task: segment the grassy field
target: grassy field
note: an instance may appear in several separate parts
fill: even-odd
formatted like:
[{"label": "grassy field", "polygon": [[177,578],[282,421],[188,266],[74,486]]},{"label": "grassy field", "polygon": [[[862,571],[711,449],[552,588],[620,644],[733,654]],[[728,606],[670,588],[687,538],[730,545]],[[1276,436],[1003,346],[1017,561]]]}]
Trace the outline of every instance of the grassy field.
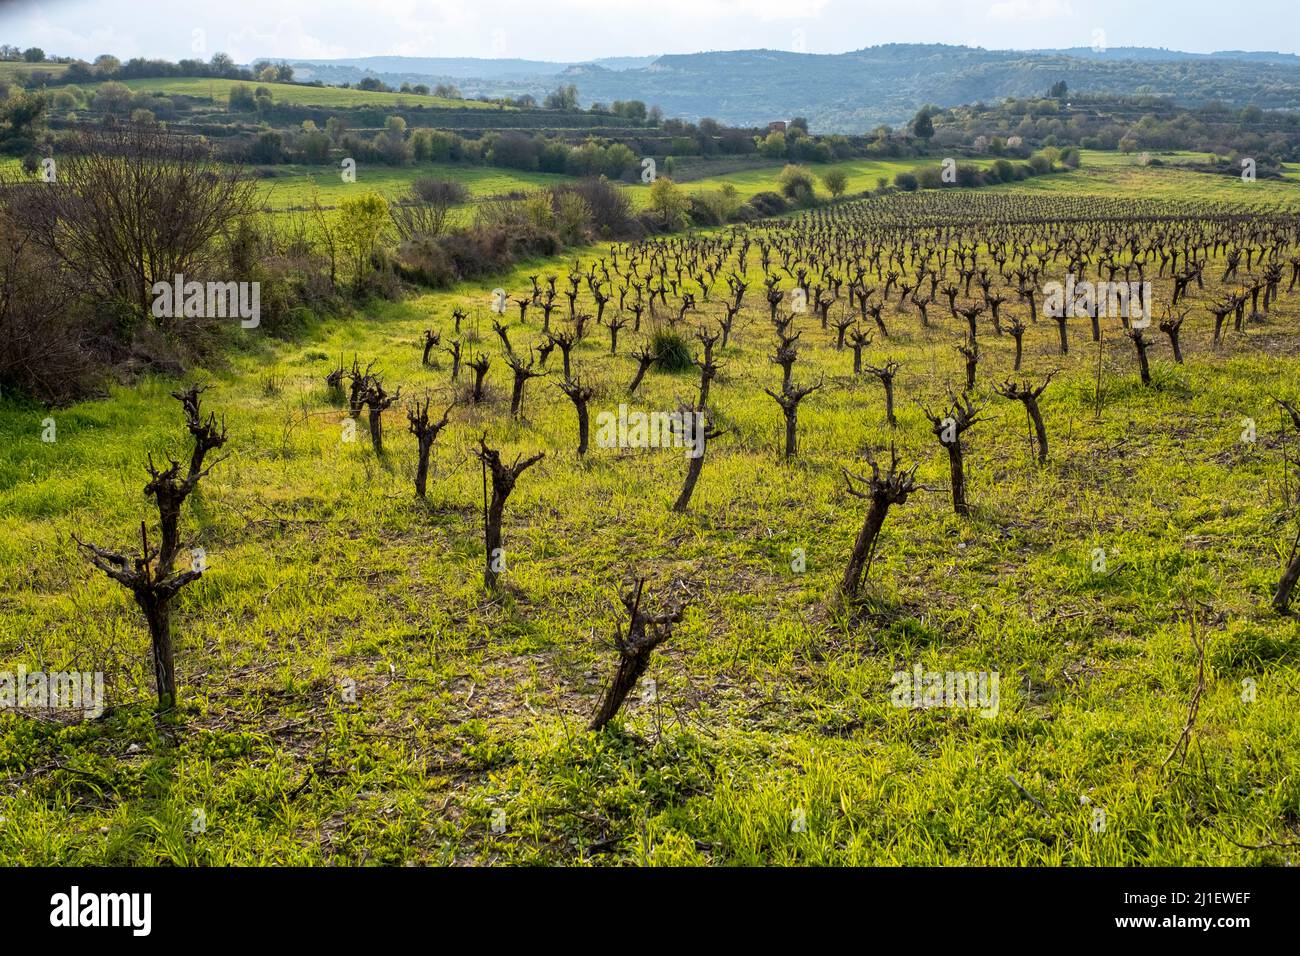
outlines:
[{"label": "grassy field", "polygon": [[[301,208],[310,203],[313,185],[318,189],[322,204],[335,204],[359,184],[391,197],[404,193],[411,182],[422,177],[449,179],[466,184],[473,198],[502,195],[572,181],[572,177],[559,174],[526,172],[489,166],[427,163],[404,167],[367,166],[359,170],[356,184],[345,183],[337,173],[317,167],[299,166],[271,166],[274,175],[264,181],[266,208],[274,210]],[[880,177],[891,183],[898,172],[916,170],[920,164],[917,159],[888,161],[854,161],[809,166],[818,181],[818,192],[824,198],[828,195],[820,180],[830,169],[843,169],[848,175],[847,191],[851,193],[875,189]],[[730,183],[743,201],[761,192],[777,190],[783,163],[776,163],[759,168],[694,179],[680,184],[687,193],[706,192]],[[640,182],[622,185],[631,198],[634,209],[645,209],[649,200],[649,188]]]},{"label": "grassy field", "polygon": [[1144,155],[1150,160],[1158,160],[1163,166],[1210,162],[1213,158],[1212,154],[1189,151],[1152,151],[1128,153],[1110,150],[1080,150],[1083,165],[1089,167],[1135,167],[1148,165],[1142,161]]},{"label": "grassy field", "polygon": [[[1237,202],[1290,208],[1300,204],[1300,191],[1285,181],[1262,180],[1248,185],[1231,176],[1218,177],[1175,169],[1140,166],[1136,157],[1088,150],[1081,169],[990,188],[1013,192],[1057,192],[1064,194],[1120,195],[1133,198],[1193,199],[1217,202]],[[313,167],[295,166],[272,167],[276,175],[266,181],[266,208],[276,210],[301,208],[310,203],[313,184],[318,187],[322,203],[333,204],[361,183],[389,197],[402,194],[414,179],[425,176],[450,179],[467,184],[473,199],[527,190],[572,180],[559,174],[534,173],[459,164],[422,164],[403,168],[373,166],[361,170],[356,184],[345,184],[337,174]],[[829,195],[820,181],[831,169],[841,169],[848,175],[846,192],[857,193],[875,189],[882,178],[891,186],[898,172],[915,172],[928,161],[913,158],[883,161],[861,160],[809,165],[818,182],[819,196]],[[742,201],[761,192],[779,190],[778,179],[784,163],[775,163],[758,168],[692,179],[680,185],[688,193],[703,193],[731,184]],[[637,211],[647,208],[650,189],[639,182],[623,185]],[[459,209],[454,220],[465,223],[473,213],[470,208]],[[991,159],[962,160],[984,168]],[[1177,157],[1161,157],[1171,164]]]},{"label": "grassy field", "polygon": [[10,79],[16,74],[23,74],[30,75],[34,73],[44,73],[55,77],[65,72],[69,64],[61,63],[31,63],[15,61],[0,61],[0,79]]},{"label": "grassy field", "polygon": [[[211,570],[180,596],[175,617],[183,711],[173,723],[154,720],[144,626],[126,594],[77,555],[72,534],[116,549],[138,535],[146,452],[185,453],[173,380],[153,377],[57,412],[0,400],[0,667],[104,670],[110,709],[100,720],[51,721],[0,713],[0,864],[706,864],[1295,864],[1300,832],[1300,622],[1264,610],[1290,538],[1275,395],[1296,396],[1300,372],[1300,305],[1287,294],[1265,323],[1213,350],[1205,305],[1218,288],[1214,268],[1185,325],[1183,367],[1156,345],[1153,388],[1138,384],[1132,347],[1111,328],[1100,352],[1074,323],[1071,354],[1056,355],[1054,325],[1043,319],[1026,334],[1026,376],[1061,370],[1042,400],[1053,453],[1044,467],[1030,458],[1022,409],[990,391],[1010,371],[1010,339],[986,335],[975,400],[988,411],[966,437],[974,515],[957,519],[945,495],[946,461],[920,409],[960,385],[960,324],[934,305],[931,330],[887,308],[892,337],[869,346],[867,361],[899,360],[899,427],[887,427],[879,383],[851,375],[851,358],[807,315],[795,379],[826,382],[801,408],[801,458],[779,458],[780,412],[761,387],[780,384],[754,255],[751,291],[712,394],[727,434],[711,444],[690,513],[670,513],[686,465],[681,450],[575,452],[575,412],[551,376],[528,383],[523,422],[508,420],[509,376],[486,309],[493,286],[522,293],[530,275],[565,274],[572,259],[526,264],[509,277],[360,311],[289,343],[246,332],[230,361],[189,377],[212,384],[204,405],[227,418],[230,452],[185,511],[185,534],[208,552]],[[386,414],[387,457],[373,455],[362,427],[353,443],[322,379],[340,357],[377,360],[391,389],[450,402],[449,369],[420,367],[419,335],[431,327],[450,340],[455,306],[470,311],[460,338],[492,356],[487,405],[458,407],[436,445],[427,503],[411,494],[414,451],[399,404]],[[583,729],[611,667],[618,591],[634,574],[692,595],[685,619],[651,663],[655,694],[634,693],[619,726],[597,735]],[[841,477],[895,442],[927,489],[890,513],[866,605],[849,618],[826,605],[865,513]],[[481,590],[481,473],[469,450],[480,434],[507,454],[547,452],[521,479],[506,509],[507,591],[488,599]],[[890,675],[915,666],[1000,672],[999,714],[891,707]],[[592,414],[623,402],[639,337],[625,330],[615,357],[602,328],[574,349],[575,367],[597,388]],[[1162,766],[1184,724],[1197,676],[1184,602],[1191,601],[1208,644],[1207,683],[1187,760]],[[692,391],[696,373],[650,373],[632,407],[667,410]],[[1185,198],[1183,173],[1112,171],[1121,195],[1140,184]],[[1084,171],[1019,186],[1089,192],[1103,174]],[[515,346],[537,341],[539,317],[510,311]],[[1240,441],[1244,417],[1258,422],[1258,442]],[[1093,411],[1098,361],[1103,385],[1100,415]],[[715,300],[694,321],[722,314]],[[58,441],[40,440],[51,417]]]},{"label": "grassy field", "polygon": [[[132,89],[164,94],[186,95],[219,104],[227,103],[231,86],[265,87],[271,92],[274,102],[303,106],[333,107],[392,106],[439,108],[502,109],[498,105],[471,100],[461,100],[435,96],[352,89],[327,86],[317,87],[304,85],[195,77],[164,77],[127,80],[124,84]],[[90,84],[86,89],[94,89],[97,84]]]},{"label": "grassy field", "polygon": [[[1249,184],[1234,176],[1216,176],[1168,167],[1209,158],[1207,154],[1160,154],[1164,167],[1142,166],[1137,155],[1100,151],[1084,151],[1082,168],[990,188],[1005,192],[1050,192],[1145,199],[1159,198],[1291,208],[1300,207],[1300,191],[1292,183],[1300,174],[1291,169],[1284,180],[1259,180]],[[402,168],[374,166],[362,170],[357,181],[391,197],[404,192],[411,181],[421,177],[443,178],[465,183],[474,198],[527,190],[571,180],[562,175],[457,164],[420,164]],[[299,208],[310,202],[313,182],[318,187],[322,202],[332,205],[351,188],[337,174],[306,166],[276,166],[274,178],[266,180],[268,209]],[[898,172],[915,172],[927,161],[912,158],[893,160],[858,160],[808,166],[817,179],[819,195],[828,196],[820,181],[833,168],[847,173],[847,193],[874,190],[881,179],[892,185]],[[761,192],[777,190],[783,162],[757,168],[694,179],[680,184],[687,193],[707,192],[731,184],[743,201]],[[637,209],[646,208],[650,190],[640,183],[623,184]],[[986,168],[993,159],[962,160]]]},{"label": "grassy field", "polygon": [[262,180],[265,207],[272,210],[300,209],[310,205],[314,190],[324,205],[334,205],[347,196],[362,190],[376,191],[391,198],[404,194],[413,181],[426,177],[455,181],[465,185],[474,199],[529,191],[559,182],[571,181],[570,177],[558,174],[524,172],[488,166],[424,163],[407,167],[363,166],[358,168],[356,182],[346,183],[338,172],[307,166],[282,166],[268,167],[275,175]]},{"label": "grassy field", "polygon": [[1109,154],[1107,163],[1094,163],[1095,154],[1088,153],[1080,169],[990,188],[1012,192],[1050,193],[1133,199],[1160,199],[1248,205],[1266,209],[1300,209],[1300,191],[1292,179],[1260,179],[1245,183],[1239,176],[1210,174],[1165,167],[1144,167],[1135,163],[1127,164],[1117,161],[1122,154]]},{"label": "grassy field", "polygon": [[[310,203],[313,185],[318,189],[322,203],[335,203],[358,185],[364,185],[389,196],[401,195],[416,178],[431,177],[466,183],[473,199],[535,189],[556,183],[571,182],[574,178],[561,174],[528,172],[497,167],[447,163],[427,163],[404,167],[367,166],[359,169],[356,184],[345,183],[336,172],[308,166],[271,166],[274,176],[265,180],[266,206],[272,209],[295,208]],[[760,169],[697,179],[680,184],[687,193],[716,189],[727,183],[734,185],[740,197],[746,199],[760,192],[778,189],[777,179],[784,164],[774,164]],[[895,171],[915,169],[916,161],[908,163],[854,162],[811,167],[818,178],[833,166],[843,168],[850,173],[850,192],[874,188],[877,176],[886,176],[891,183]],[[649,198],[649,188],[640,182],[623,185],[637,209],[645,208]]]},{"label": "grassy field", "polygon": [[[847,176],[846,193],[855,193],[876,189],[881,177],[892,185],[896,173],[915,171],[924,161],[912,158],[895,160],[858,160],[821,164],[807,164],[817,179],[819,195],[828,195],[820,180],[833,169],[843,170]],[[741,199],[747,199],[761,192],[776,190],[778,177],[785,163],[775,163],[767,167],[711,177],[705,177],[682,183],[682,188],[689,192],[700,192],[718,188],[728,183],[734,186]],[[632,190],[637,207],[642,209],[648,200],[649,190],[633,186]],[[975,160],[972,165],[987,166],[988,160]]]}]

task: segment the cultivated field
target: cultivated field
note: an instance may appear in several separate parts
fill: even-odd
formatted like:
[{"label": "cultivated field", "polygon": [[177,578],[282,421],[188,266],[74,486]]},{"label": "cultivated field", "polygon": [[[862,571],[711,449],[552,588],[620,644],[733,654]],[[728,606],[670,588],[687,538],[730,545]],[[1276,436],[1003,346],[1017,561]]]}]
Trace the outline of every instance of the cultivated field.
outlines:
[{"label": "cultivated field", "polygon": [[1079,169],[990,188],[996,190],[1019,193],[1029,192],[1064,196],[1083,195],[1131,200],[1158,199],[1237,205],[1261,210],[1294,209],[1300,202],[1300,192],[1294,179],[1261,179],[1248,183],[1234,175],[1216,175],[1166,167],[1144,167],[1135,163],[1116,163],[1112,154],[1110,163],[1097,163],[1096,159],[1107,154],[1085,152],[1083,166]]},{"label": "cultivated field", "polygon": [[[810,167],[819,179],[832,170],[842,170],[847,176],[845,193],[857,193],[876,189],[881,178],[891,185],[897,172],[914,172],[922,161],[912,158],[896,160],[856,160],[819,164]],[[704,177],[683,182],[682,186],[688,192],[700,192],[719,188],[726,184],[734,186],[740,199],[747,199],[758,193],[775,190],[777,177],[785,163],[774,163],[766,167],[717,176]],[[643,208],[648,200],[648,190],[633,188],[633,196],[638,208]],[[982,167],[988,165],[988,160],[973,160],[970,165]],[[825,196],[825,189],[819,185],[820,192]]]},{"label": "cultivated field", "polygon": [[[832,252],[831,225],[901,256],[900,281],[916,284],[911,242],[971,246],[1004,289],[992,255],[1017,247],[1046,261],[1041,279],[1064,277],[1069,256],[1047,244],[1101,227],[1069,225],[1102,211],[1108,236],[1158,241],[1175,227],[1142,216],[1211,217],[1211,200],[1293,209],[1300,186],[1092,163],[1083,170],[993,189],[871,200],[773,231],[751,226],[745,259],[731,231],[661,240],[638,264],[687,262],[679,287],[617,340],[592,319],[572,352],[573,369],[592,390],[591,411],[668,410],[695,399],[700,369],[651,370],[632,398],[633,350],[674,325],[699,356],[693,331],[724,319],[729,272],[750,284],[709,390],[716,425],[688,511],[672,512],[689,461],[680,449],[599,448],[578,457],[575,406],[559,389],[561,352],[525,388],[521,418],[509,417],[511,373],[492,320],[500,319],[520,356],[543,341],[541,308],[491,313],[493,287],[527,299],[533,275],[566,289],[575,256],[526,264],[511,275],[322,322],[295,342],[244,331],[235,355],[185,379],[208,383],[203,407],[225,417],[228,452],[186,507],[183,529],[211,566],[174,606],[181,715],[156,720],[145,630],[129,594],[83,561],[72,538],[126,548],[147,516],[145,454],[188,456],[173,377],[149,378],[54,413],[8,398],[0,404],[0,662],[105,671],[110,709],[95,721],[39,721],[0,714],[0,862],[48,864],[449,863],[1294,864],[1300,823],[1300,622],[1267,607],[1295,532],[1297,480],[1282,463],[1300,439],[1273,399],[1300,395],[1300,295],[1290,290],[1215,346],[1210,306],[1262,270],[1223,282],[1226,248],[1208,248],[1203,288],[1190,284],[1179,365],[1154,324],[1147,386],[1117,318],[1094,344],[1086,318],[1068,321],[1069,354],[1060,354],[1057,324],[1005,290],[1000,322],[1024,321],[1022,380],[1053,378],[1040,400],[1051,452],[1039,465],[1022,405],[993,391],[1013,374],[1014,341],[979,315],[974,402],[982,419],[963,435],[970,515],[953,513],[946,451],[927,417],[963,389],[967,325],[939,294],[926,319],[871,267],[866,277],[886,329],[862,320],[865,364],[896,362],[897,426],[887,423],[881,382],[836,344],[835,322],[855,316],[842,289],[825,329],[814,309],[793,315],[787,333],[800,332],[793,384],[822,386],[799,405],[797,458],[785,459],[779,369],[758,247],[769,240],[785,318],[799,263],[816,281],[853,271]],[[595,735],[585,729],[617,658],[610,639],[626,614],[617,596],[644,576],[648,602],[682,600],[686,611],[613,726]],[[847,493],[844,470],[869,475],[868,456],[887,466],[891,444],[916,471],[917,491],[890,510],[859,602],[834,598],[869,503]],[[1000,674],[998,713],[891,706],[891,674],[924,668]],[[480,435],[508,461],[543,451],[505,506],[503,589],[485,594]],[[324,377],[356,356],[402,397],[384,416],[386,453],[378,457]],[[457,402],[435,444],[426,500],[412,494],[415,449],[403,409],[428,389],[434,415]],[[453,388],[448,354],[420,362],[424,329],[490,358],[483,402],[470,401],[468,367]],[[629,252],[602,246],[578,254],[579,310],[595,312],[587,270],[626,271]],[[1148,260],[1158,319],[1168,313],[1173,281]],[[850,191],[869,186],[893,164],[855,163]],[[1295,219],[1284,219],[1282,262],[1298,253]],[[956,295],[958,309],[985,302],[977,282]],[[721,256],[707,300],[694,276]],[[697,307],[674,324],[683,290],[694,291]],[[742,191],[771,188],[744,173],[733,179]],[[551,329],[570,328],[563,293]],[[46,417],[57,425],[57,442],[41,442]],[[1110,248],[1121,270],[1133,251]]]},{"label": "cultivated field", "polygon": [[299,210],[310,207],[315,193],[323,206],[333,206],[349,195],[354,195],[361,189],[377,192],[391,199],[403,196],[417,179],[428,178],[457,182],[466,186],[472,200],[532,191],[546,186],[573,180],[561,174],[523,172],[495,167],[450,163],[421,163],[406,167],[366,166],[358,170],[356,182],[345,182],[338,171],[319,167],[286,165],[269,167],[275,174],[263,180],[264,206],[271,211]]},{"label": "cultivated field", "polygon": [[[227,104],[231,87],[241,85],[251,88],[264,87],[271,92],[274,102],[300,106],[348,108],[375,106],[443,108],[505,109],[496,104],[426,95],[269,82],[197,77],[158,77],[122,81],[131,89],[171,95],[186,95],[221,105]],[[94,89],[98,84],[89,84],[86,89]]]},{"label": "cultivated field", "polygon": [[32,75],[37,73],[57,76],[66,71],[68,64],[48,62],[30,63],[19,61],[0,61],[0,79],[10,79],[16,74]]},{"label": "cultivated field", "polygon": [[[1082,168],[989,188],[1019,194],[1032,192],[1137,199],[1159,198],[1245,205],[1256,209],[1295,208],[1300,204],[1300,190],[1294,187],[1298,172],[1288,169],[1283,180],[1261,179],[1248,184],[1233,175],[1216,176],[1169,167],[1203,157],[1186,154],[1160,156],[1164,167],[1143,167],[1136,156],[1084,150]],[[523,192],[572,180],[567,176],[452,163],[423,163],[405,167],[367,166],[360,171],[356,182],[391,198],[404,194],[411,183],[420,178],[446,179],[466,184],[473,199]],[[322,204],[333,205],[351,190],[334,169],[288,165],[271,167],[275,175],[265,180],[267,210],[300,209],[310,205],[313,187],[318,190]],[[820,179],[833,169],[847,173],[846,193],[852,194],[875,190],[882,179],[891,185],[899,172],[914,173],[932,160],[911,158],[885,161],[859,160],[813,165],[810,170]],[[778,188],[777,179],[784,164],[777,162],[742,171],[690,179],[680,184],[687,193],[705,193],[730,184],[740,200]],[[649,189],[639,182],[623,184],[636,210],[646,209],[650,200]],[[982,168],[993,160],[985,158],[961,161]],[[468,219],[471,210],[459,212],[460,221]],[[825,188],[818,183],[819,194],[826,198]]]},{"label": "cultivated field", "polygon": [[[574,181],[573,177],[551,173],[540,173],[455,163],[419,163],[404,167],[387,167],[370,164],[359,170],[356,183],[345,183],[336,170],[318,167],[286,165],[267,167],[275,174],[264,180],[267,210],[300,209],[310,205],[314,187],[323,205],[335,205],[359,184],[392,198],[404,194],[411,183],[420,178],[444,179],[466,184],[473,200],[531,191],[545,186]],[[778,176],[786,163],[773,162],[754,169],[690,179],[679,184],[687,194],[708,192],[729,185],[735,188],[737,197],[741,202],[759,193],[778,190]],[[923,160],[869,161],[863,160],[821,164],[809,168],[818,179],[832,170],[842,170],[848,175],[846,193],[857,193],[876,189],[881,179],[891,184],[897,172],[915,172]],[[637,211],[648,207],[651,191],[642,182],[620,183]],[[819,196],[829,198],[824,187],[818,182]],[[975,160],[972,165],[985,166],[988,160]]]}]

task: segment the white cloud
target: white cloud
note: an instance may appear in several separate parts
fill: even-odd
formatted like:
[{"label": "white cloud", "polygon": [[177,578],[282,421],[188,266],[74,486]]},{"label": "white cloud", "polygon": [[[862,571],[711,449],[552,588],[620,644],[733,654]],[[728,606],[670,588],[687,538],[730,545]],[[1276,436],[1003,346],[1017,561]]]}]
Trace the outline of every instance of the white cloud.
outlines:
[{"label": "white cloud", "polygon": [[248,62],[261,57],[280,59],[307,59],[341,57],[347,55],[346,47],[326,41],[306,31],[301,20],[295,16],[277,22],[272,32],[260,32],[254,28],[246,28],[240,31],[225,34],[224,42],[217,44],[217,48],[226,52],[237,62]]},{"label": "white cloud", "polygon": [[1015,22],[1038,21],[1065,18],[1075,16],[1070,0],[1002,0],[989,7],[987,14],[989,19],[1007,22]]},{"label": "white cloud", "polygon": [[100,53],[111,52],[125,58],[141,53],[139,43],[133,34],[120,31],[115,25],[99,26],[82,31],[51,23],[47,17],[39,15],[30,17],[21,26],[20,31],[24,39],[20,46],[38,46],[51,54],[74,55],[89,60]]},{"label": "white cloud", "polygon": [[175,58],[193,56],[194,30],[201,30],[208,55],[232,42],[237,59],[260,57],[319,58],[401,54],[423,56],[509,56],[569,61],[600,57],[764,48],[791,49],[800,30],[806,50],[817,53],[843,52],[882,43],[973,42],[990,49],[1058,47],[1062,35],[1086,37],[1092,24],[1123,22],[1126,42],[1198,51],[1217,49],[1298,49],[1293,0],[1253,0],[1251,17],[1216,18],[1216,0],[1177,0],[1182,15],[1171,20],[1164,8],[1176,0],[1133,5],[1130,0],[875,0],[483,0],[121,0],[0,0],[0,39],[21,46],[41,46],[47,53],[90,58],[97,54]]},{"label": "white cloud", "polygon": [[[630,8],[623,14],[633,23],[638,16],[652,17],[658,21],[676,21],[687,23],[694,21],[717,21],[746,18],[766,22],[781,20],[814,20],[819,18],[830,0],[647,0],[643,3],[627,4]],[[562,6],[571,7],[584,7],[594,13],[607,14],[612,10],[609,0],[570,0]]]}]

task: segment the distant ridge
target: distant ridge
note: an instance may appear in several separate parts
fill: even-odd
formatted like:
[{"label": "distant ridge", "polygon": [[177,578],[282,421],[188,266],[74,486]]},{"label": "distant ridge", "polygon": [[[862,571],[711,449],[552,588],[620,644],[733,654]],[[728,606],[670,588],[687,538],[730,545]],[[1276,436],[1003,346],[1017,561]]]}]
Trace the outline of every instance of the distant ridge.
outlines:
[{"label": "distant ridge", "polygon": [[1300,55],[1264,51],[1195,53],[1144,47],[996,50],[939,44],[886,44],[838,54],[814,54],[777,50],[716,51],[646,57],[614,57],[579,63],[518,59],[376,57],[293,61],[299,78],[351,84],[370,74],[396,87],[402,83],[454,83],[467,96],[532,95],[539,99],[561,82],[577,85],[582,103],[637,99],[662,107],[666,114],[694,120],[707,116],[736,125],[763,125],[774,119],[805,116],[816,131],[862,133],[880,124],[902,124],[924,105],[946,106],[1044,94],[1058,80],[1077,93],[1162,96],[1186,106],[1218,101],[1229,106],[1300,109]]}]

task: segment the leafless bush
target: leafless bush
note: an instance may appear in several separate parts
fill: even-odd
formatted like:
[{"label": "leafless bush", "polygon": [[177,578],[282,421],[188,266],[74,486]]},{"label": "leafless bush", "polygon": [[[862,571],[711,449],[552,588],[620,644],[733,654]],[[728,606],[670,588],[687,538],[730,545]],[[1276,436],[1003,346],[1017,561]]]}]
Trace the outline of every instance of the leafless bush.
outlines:
[{"label": "leafless bush", "polygon": [[66,140],[57,168],[57,183],[7,187],[8,205],[16,225],[76,279],[79,287],[99,298],[131,303],[142,317],[150,312],[153,284],[182,274],[189,280],[215,275],[222,260],[221,239],[255,210],[256,185],[233,168],[216,162],[203,139],[172,134],[160,128],[133,124],[72,133]]},{"label": "leafless bush", "polygon": [[15,390],[54,405],[79,396],[90,381],[92,361],[84,340],[89,336],[83,324],[89,313],[75,301],[74,291],[59,273],[57,263],[42,249],[37,247],[29,234],[15,228],[0,209],[0,391]]},{"label": "leafless bush", "polygon": [[451,208],[469,201],[469,191],[464,185],[453,181],[422,178],[412,183],[407,194],[389,205],[390,217],[399,239],[404,242],[413,242],[437,238],[445,232]]}]

